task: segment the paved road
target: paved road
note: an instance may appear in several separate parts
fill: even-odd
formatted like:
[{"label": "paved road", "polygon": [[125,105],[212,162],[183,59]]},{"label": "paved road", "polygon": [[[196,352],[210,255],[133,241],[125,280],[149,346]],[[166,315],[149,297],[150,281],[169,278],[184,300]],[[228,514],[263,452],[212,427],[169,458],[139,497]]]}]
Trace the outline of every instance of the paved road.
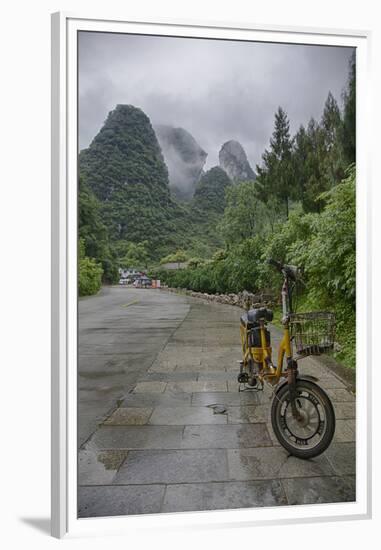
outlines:
[{"label": "paved road", "polygon": [[[236,308],[156,290],[108,288],[98,296],[81,300],[79,306],[79,512],[80,517],[100,516],[348,501],[355,501],[355,399],[344,383],[315,358],[307,358],[301,365],[302,372],[316,375],[334,403],[337,425],[334,442],[324,454],[310,461],[289,457],[274,437],[269,420],[270,392],[238,392],[237,361],[240,357],[238,322],[241,311]],[[215,414],[211,405],[222,404],[226,409],[225,414]],[[275,328],[272,332],[274,344],[279,338]]]}]

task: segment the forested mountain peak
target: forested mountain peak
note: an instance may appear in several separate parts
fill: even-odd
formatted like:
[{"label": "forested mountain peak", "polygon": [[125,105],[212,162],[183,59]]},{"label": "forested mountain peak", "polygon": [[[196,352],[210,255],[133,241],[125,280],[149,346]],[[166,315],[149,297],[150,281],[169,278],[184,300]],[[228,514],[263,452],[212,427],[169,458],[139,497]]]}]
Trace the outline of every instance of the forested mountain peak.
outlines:
[{"label": "forested mountain peak", "polygon": [[220,166],[227,174],[231,180],[235,182],[253,180],[255,179],[255,174],[248,161],[244,148],[238,141],[230,140],[223,144],[219,153],[219,160]]},{"label": "forested mountain peak", "polygon": [[176,196],[181,199],[190,199],[193,195],[196,184],[199,180],[208,154],[203,150],[191,134],[181,127],[174,127],[167,125],[158,125],[154,127],[169,172],[169,180],[171,189]]},{"label": "forested mountain peak", "polygon": [[187,223],[186,214],[171,198],[168,180],[168,171],[157,139],[149,118],[142,110],[131,105],[118,105],[109,114],[103,126],[88,148],[80,152],[80,175],[84,183],[94,194],[99,201],[101,220],[107,227],[111,241],[146,242],[149,256],[153,257],[181,240]]},{"label": "forested mountain peak", "polygon": [[115,109],[110,112],[103,126],[88,148],[80,152],[80,165],[81,175],[86,179],[89,186],[100,200],[111,200],[114,193],[118,192],[127,186],[143,185],[151,190],[169,198],[168,173],[156,136],[148,116],[140,109],[131,105],[117,105]]}]

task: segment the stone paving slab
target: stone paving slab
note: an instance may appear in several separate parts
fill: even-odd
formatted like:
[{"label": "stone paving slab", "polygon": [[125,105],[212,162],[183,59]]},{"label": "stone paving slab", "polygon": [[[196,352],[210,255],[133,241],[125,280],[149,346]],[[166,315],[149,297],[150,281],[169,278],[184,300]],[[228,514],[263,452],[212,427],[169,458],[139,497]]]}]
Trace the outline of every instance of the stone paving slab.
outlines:
[{"label": "stone paving slab", "polygon": [[295,478],[282,481],[289,504],[293,505],[298,504],[312,504],[342,502],[352,502],[356,500],[356,490],[354,477],[349,476],[337,477],[332,477]]},{"label": "stone paving slab", "polygon": [[83,486],[78,488],[78,517],[96,517],[119,516],[141,514],[151,514],[160,512],[165,492],[165,485],[131,485],[129,486],[97,486],[91,487]]},{"label": "stone paving slab", "polygon": [[225,370],[216,370],[218,371],[204,369],[204,371],[199,371],[197,374],[197,381],[232,381],[237,380],[237,372],[233,373],[234,372],[227,372],[225,368]]},{"label": "stone paving slab", "polygon": [[236,362],[240,360],[242,353],[242,349],[234,349],[219,347],[219,349],[211,351],[210,349],[206,348],[202,351],[201,359],[204,362],[212,361],[210,362]]},{"label": "stone paving slab", "polygon": [[158,360],[163,359],[177,359],[182,356],[197,356],[201,355],[202,351],[202,346],[197,344],[189,346],[184,345],[179,349],[178,345],[173,343],[170,341],[165,347],[158,355]]},{"label": "stone paving slab", "polygon": [[229,449],[249,447],[259,447],[272,445],[272,443],[265,424],[259,424],[223,425],[215,425],[185,426],[183,433],[181,445],[182,448],[212,448]]},{"label": "stone paving slab", "polygon": [[339,402],[341,403],[334,402],[333,404],[335,412],[336,420],[341,419],[355,419],[356,413],[356,407],[355,402]]},{"label": "stone paving slab", "polygon": [[152,408],[130,407],[120,407],[113,412],[104,422],[104,425],[143,425],[147,424],[152,414],[153,410]]},{"label": "stone paving slab", "polygon": [[323,455],[310,460],[301,460],[288,454],[282,447],[271,447],[263,448],[239,448],[228,450],[228,459],[230,479],[237,480],[272,479],[277,479],[295,477],[310,477],[334,474],[333,468],[327,458]]},{"label": "stone paving slab", "polygon": [[335,442],[351,442],[355,441],[356,437],[356,428],[354,419],[348,419],[344,420],[340,419],[336,421],[336,425],[335,434],[333,440]]},{"label": "stone paving slab", "polygon": [[329,461],[336,475],[355,475],[356,471],[356,451],[354,442],[349,443],[337,443],[331,444],[329,448],[326,450],[325,455]]},{"label": "stone paving slab", "polygon": [[121,403],[121,407],[156,407],[160,406],[169,407],[178,407],[183,405],[186,406],[191,404],[192,395],[187,393],[172,393],[167,392],[163,393],[129,393]]},{"label": "stone paving slab", "polygon": [[354,402],[355,400],[355,396],[350,392],[345,389],[338,388],[340,389],[326,389],[326,392],[330,398],[333,402]]},{"label": "stone paving slab", "polygon": [[166,387],[166,391],[170,393],[171,392],[191,393],[200,392],[225,392],[227,389],[227,383],[222,381],[197,381],[195,382],[189,381],[177,382],[168,382]]},{"label": "stone paving slab", "polygon": [[80,371],[81,375],[87,374],[95,378],[99,377],[99,372],[103,376],[116,373],[123,374],[130,368],[134,368],[136,365],[136,359],[131,357],[129,353],[123,356],[105,358],[103,355],[79,355]]},{"label": "stone paving slab", "polygon": [[191,337],[186,333],[182,334],[176,333],[176,335],[172,337],[171,341],[179,347],[180,350],[183,346],[188,346],[197,345],[202,341],[204,340],[204,333],[200,332],[199,334],[194,333]]},{"label": "stone paving slab", "polygon": [[144,382],[140,382],[135,386],[134,391],[134,393],[163,393],[167,387],[167,383],[162,381],[142,381]]},{"label": "stone paving slab", "polygon": [[[88,440],[90,434],[96,431],[103,421],[115,408],[115,398],[111,395],[106,398],[100,399],[98,392],[95,399],[92,394],[90,398],[87,394],[85,399],[83,395],[78,407],[78,416],[82,419],[78,423],[77,433],[78,449]],[[96,392],[90,392],[93,394]]]},{"label": "stone paving slab", "polygon": [[171,408],[159,407],[155,408],[149,421],[149,425],[195,425],[206,424],[210,425],[219,424],[227,424],[227,416],[224,414],[214,414],[214,412],[211,408],[201,407],[184,406],[182,407]]},{"label": "stone paving slab", "polygon": [[177,362],[164,360],[165,361],[159,361],[155,360],[152,364],[148,371],[148,373],[167,373],[174,372],[176,368],[177,364]]},{"label": "stone paving slab", "polygon": [[227,411],[228,419],[228,424],[253,423],[265,423],[269,422],[270,418],[270,408],[268,405],[261,404],[259,405],[235,406],[229,406]]},{"label": "stone paving slab", "polygon": [[97,452],[90,449],[80,451],[78,457],[78,481],[79,485],[106,485],[110,484],[119,468],[128,455],[127,451],[122,451],[118,450]]},{"label": "stone paving slab", "polygon": [[178,360],[176,366],[175,371],[178,372],[186,372],[192,370],[200,370],[201,366],[201,362],[200,360],[192,359],[194,360],[188,359],[190,360]]},{"label": "stone paving slab", "polygon": [[223,359],[227,357],[232,358],[236,357],[236,356],[240,357],[242,352],[240,345],[236,346],[229,345],[213,342],[208,342],[210,343],[205,343],[202,349],[202,353],[201,357],[204,359]]},{"label": "stone paving slab", "polygon": [[276,447],[281,447],[281,446],[276,436],[272,426],[271,422],[268,422],[266,425],[270,438],[272,442],[272,445]]},{"label": "stone paving slab", "polygon": [[226,451],[213,449],[203,450],[180,450],[132,451],[114,478],[113,484],[172,483],[203,482],[226,480],[228,475]]},{"label": "stone paving slab", "polygon": [[240,386],[236,379],[232,381],[230,379],[227,384],[228,384],[228,391],[234,393],[234,392],[238,392],[239,386]]},{"label": "stone paving slab", "polygon": [[125,373],[113,373],[109,374],[99,375],[95,377],[90,376],[86,373],[78,376],[78,390],[79,392],[83,391],[87,392],[96,391],[96,392],[125,391],[125,382],[126,378]]},{"label": "stone paving slab", "polygon": [[260,404],[260,396],[259,392],[206,392],[204,393],[193,393],[191,403],[192,401],[192,406],[209,406],[213,404],[233,405],[240,406],[238,405]]},{"label": "stone paving slab", "polygon": [[199,376],[199,371],[175,371],[170,372],[158,372],[154,371],[146,373],[145,378],[144,376],[144,381],[161,381],[166,382],[168,381],[172,382],[193,381],[197,381]]},{"label": "stone paving slab", "polygon": [[180,345],[178,355],[162,356],[155,361],[155,365],[162,365],[166,367],[185,370],[197,370],[196,367],[200,367],[201,359],[194,354],[189,353],[185,355],[182,351]]},{"label": "stone paving slab", "polygon": [[[125,355],[130,353],[138,353],[139,349],[135,342],[136,342],[135,338],[130,341],[125,340],[117,344],[117,346],[115,342],[107,344],[94,343],[84,344],[81,347],[81,357],[88,355],[93,356],[101,355],[105,356],[110,357]],[[159,335],[155,340],[150,337],[151,345],[155,345],[160,346],[161,338]],[[155,358],[154,352],[152,352],[151,361]]]},{"label": "stone paving slab", "polygon": [[276,480],[268,480],[264,481],[208,483],[167,485],[163,506],[161,512],[195,511],[208,510],[231,509],[254,507],[288,505],[284,489],[280,481]]},{"label": "stone paving slab", "polygon": [[222,360],[218,360],[202,359],[201,362],[201,368],[205,370],[214,370],[216,371],[225,372],[228,367],[229,367],[230,363],[227,361]]},{"label": "stone paving slab", "polygon": [[124,450],[137,449],[179,449],[182,445],[183,426],[151,426],[146,425],[142,426],[105,426],[101,427],[96,431],[91,440],[92,444],[99,450],[116,449]]},{"label": "stone paving slab", "polygon": [[345,383],[340,380],[334,376],[324,376],[326,377],[319,378],[317,383],[325,390],[330,389],[337,389],[341,388],[343,389],[347,389]]}]

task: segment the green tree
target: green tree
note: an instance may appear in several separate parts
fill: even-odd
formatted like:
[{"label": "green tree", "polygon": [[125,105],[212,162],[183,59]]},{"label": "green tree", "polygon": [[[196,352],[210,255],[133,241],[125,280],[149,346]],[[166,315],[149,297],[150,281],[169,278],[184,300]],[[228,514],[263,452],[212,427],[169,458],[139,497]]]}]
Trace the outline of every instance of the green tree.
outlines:
[{"label": "green tree", "polygon": [[188,259],[188,255],[182,250],[177,250],[176,252],[168,255],[161,259],[160,263],[162,264],[169,263],[177,263],[179,268],[180,267],[180,263],[186,262]]},{"label": "green tree", "polygon": [[228,246],[253,236],[264,230],[267,219],[267,213],[265,205],[259,198],[259,194],[258,187],[255,182],[248,181],[230,187],[226,189],[226,207],[220,223],[219,228],[224,239]]},{"label": "green tree", "polygon": [[124,268],[147,269],[149,256],[148,249],[148,241],[143,241],[138,243],[130,242],[125,242],[124,250],[124,254],[120,261],[120,262]]},{"label": "green tree", "polygon": [[309,212],[317,212],[321,211],[324,205],[324,201],[320,197],[322,193],[327,189],[327,178],[325,177],[323,161],[325,157],[326,152],[325,148],[324,133],[320,125],[312,118],[309,122],[306,130],[302,126],[295,137],[295,144],[293,154],[293,167],[299,195],[304,211]]},{"label": "green tree", "polygon": [[342,145],[346,164],[349,165],[356,161],[356,54],[354,52],[350,60],[349,67],[349,74],[347,86],[343,94],[344,107],[342,133]]},{"label": "green tree", "polygon": [[324,209],[325,200],[322,194],[342,180],[344,176],[344,164],[343,151],[340,137],[342,129],[342,123],[340,111],[336,101],[330,92],[325,103],[323,114],[319,124],[312,118],[309,122],[306,130],[302,125],[295,136],[292,158],[293,169],[299,196],[305,212],[320,212]]},{"label": "green tree", "polygon": [[262,166],[257,166],[257,182],[261,186],[263,195],[266,201],[279,201],[283,206],[286,219],[288,218],[290,199],[295,196],[296,189],[292,166],[292,153],[293,141],[290,136],[289,121],[286,113],[280,106],[275,114],[274,130],[270,142],[270,149],[265,151],[262,157]]},{"label": "green tree", "polygon": [[322,160],[323,164],[322,170],[323,170],[326,182],[326,188],[328,189],[340,182],[344,177],[345,171],[344,154],[340,137],[342,130],[342,120],[340,111],[338,105],[330,91],[325,104],[320,126],[323,134],[324,146],[324,155]]},{"label": "green tree", "polygon": [[95,261],[95,259],[87,257],[85,253],[85,243],[83,239],[79,239],[78,270],[78,290],[79,296],[91,295],[97,293],[101,287],[103,270],[100,264]]},{"label": "green tree", "polygon": [[309,279],[311,291],[315,296],[331,304],[339,303],[345,303],[354,309],[355,305],[356,241],[356,212],[355,189],[355,168],[353,164],[347,171],[347,178],[324,194],[326,205],[322,213],[310,220],[311,231],[309,240],[299,244],[295,243],[291,247],[290,252],[294,260],[304,267]]},{"label": "green tree", "polygon": [[109,232],[101,217],[101,207],[99,202],[87,184],[84,178],[80,176],[79,180],[78,201],[78,229],[79,239],[83,239],[82,240],[86,256],[93,258],[102,265],[104,282],[109,283],[115,282],[118,276],[115,253],[109,239]]}]

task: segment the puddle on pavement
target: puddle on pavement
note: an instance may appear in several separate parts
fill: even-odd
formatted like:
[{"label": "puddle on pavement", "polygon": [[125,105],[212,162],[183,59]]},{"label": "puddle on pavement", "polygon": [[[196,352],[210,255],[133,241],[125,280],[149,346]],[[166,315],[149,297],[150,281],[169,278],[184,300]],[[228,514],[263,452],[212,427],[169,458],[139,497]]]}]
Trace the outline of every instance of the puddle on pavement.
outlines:
[{"label": "puddle on pavement", "polygon": [[78,461],[78,467],[79,485],[99,485],[111,483],[116,473],[127,457],[128,451],[117,450],[97,451],[95,447],[90,443],[84,449],[79,452]]},{"label": "puddle on pavement", "polygon": [[125,459],[128,453],[125,451],[120,451],[114,450],[116,451],[103,451],[99,453],[97,457],[98,461],[104,466],[106,470],[117,470],[121,464]]}]

